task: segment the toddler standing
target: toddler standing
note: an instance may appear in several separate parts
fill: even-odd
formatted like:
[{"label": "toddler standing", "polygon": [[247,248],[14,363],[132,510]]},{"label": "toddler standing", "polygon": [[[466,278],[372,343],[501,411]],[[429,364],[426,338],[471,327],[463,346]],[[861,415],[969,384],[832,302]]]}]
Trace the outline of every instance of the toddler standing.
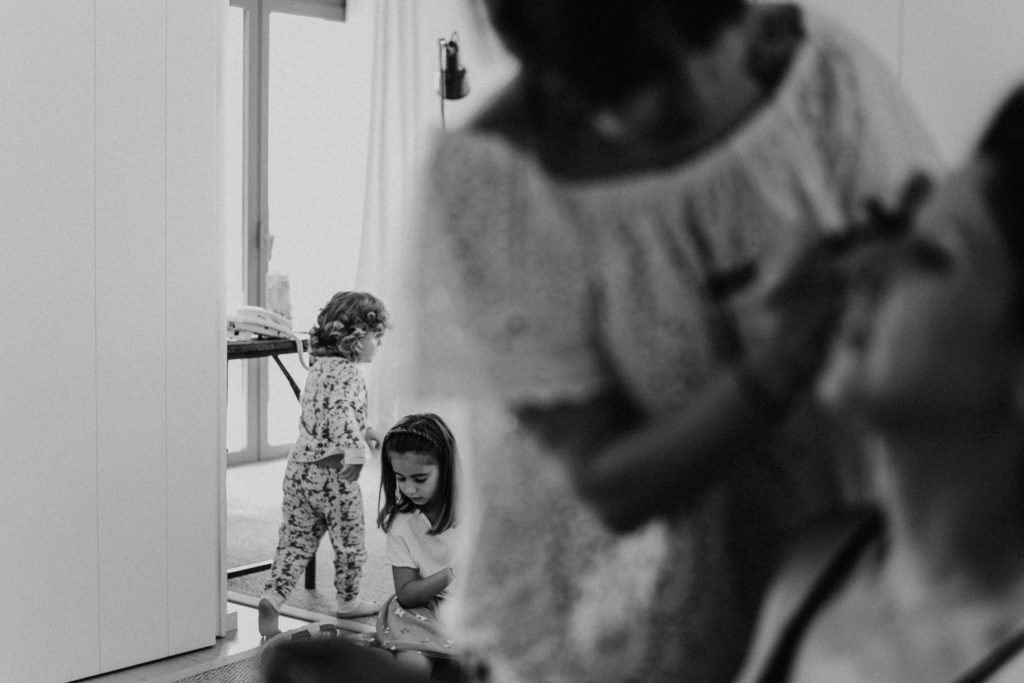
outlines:
[{"label": "toddler standing", "polygon": [[266,637],[278,633],[279,610],[327,531],[335,552],[335,582],[338,618],[351,618],[375,614],[381,605],[358,598],[359,586],[366,557],[363,503],[358,478],[366,458],[364,442],[376,450],[381,438],[367,423],[367,397],[365,383],[359,364],[373,360],[389,321],[383,302],[365,292],[345,292],[336,293],[321,311],[310,333],[310,356],[314,360],[301,395],[301,415],[298,438],[290,450],[283,485],[282,521],[271,573],[258,605],[260,634]]}]

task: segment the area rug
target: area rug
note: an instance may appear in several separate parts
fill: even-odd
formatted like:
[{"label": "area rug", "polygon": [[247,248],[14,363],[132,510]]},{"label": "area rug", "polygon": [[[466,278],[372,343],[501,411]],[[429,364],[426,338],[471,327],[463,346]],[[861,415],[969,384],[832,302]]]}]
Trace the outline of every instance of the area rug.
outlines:
[{"label": "area rug", "polygon": [[[326,618],[334,618],[336,597],[333,581],[333,559],[329,553],[320,552],[317,562],[317,580],[315,589],[305,589],[301,578],[281,609],[282,615],[300,619],[316,621]],[[266,570],[229,579],[227,597],[230,602],[256,607],[270,572]],[[391,577],[378,573],[364,575],[361,593],[362,599],[373,600],[383,604],[394,591]],[[338,620],[339,624],[365,625],[371,628],[375,622],[375,616],[348,620]],[[366,629],[354,625],[351,630],[361,631]]]},{"label": "area rug", "polygon": [[264,683],[260,671],[260,660],[259,656],[261,648],[253,648],[222,659],[218,659],[191,667],[168,676],[157,679],[152,683]]},{"label": "area rug", "polygon": [[321,621],[285,632],[259,647],[248,650],[223,658],[205,662],[157,679],[151,683],[264,683],[261,671],[261,654],[268,647],[274,647],[275,643],[286,642],[290,640],[316,638],[346,638],[350,642],[365,646],[371,642],[370,634],[352,634],[330,622]]}]

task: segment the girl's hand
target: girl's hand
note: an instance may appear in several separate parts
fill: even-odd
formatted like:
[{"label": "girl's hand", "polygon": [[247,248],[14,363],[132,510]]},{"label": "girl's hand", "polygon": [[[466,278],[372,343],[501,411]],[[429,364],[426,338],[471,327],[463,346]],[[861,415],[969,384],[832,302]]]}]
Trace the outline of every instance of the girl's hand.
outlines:
[{"label": "girl's hand", "polygon": [[364,435],[364,440],[373,452],[375,453],[379,452],[382,441],[382,436],[371,426],[366,428]]},{"label": "girl's hand", "polygon": [[437,592],[439,593],[450,585],[454,579],[454,573],[453,568],[450,567],[440,570],[427,579],[437,581],[440,588]]},{"label": "girl's hand", "polygon": [[362,464],[347,464],[342,467],[340,474],[341,478],[348,482],[354,482],[358,480],[363,466]]},{"label": "girl's hand", "polygon": [[451,568],[442,569],[425,577],[421,577],[417,569],[410,567],[396,567],[392,568],[396,594],[399,604],[406,608],[419,607],[427,604],[441,593],[452,582],[454,574]]}]

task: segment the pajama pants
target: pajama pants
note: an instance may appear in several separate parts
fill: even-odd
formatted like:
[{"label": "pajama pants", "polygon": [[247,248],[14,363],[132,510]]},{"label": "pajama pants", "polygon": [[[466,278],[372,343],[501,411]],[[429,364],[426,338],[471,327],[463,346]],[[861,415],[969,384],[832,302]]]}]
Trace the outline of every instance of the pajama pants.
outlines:
[{"label": "pajama pants", "polygon": [[335,553],[335,586],[339,602],[357,598],[364,564],[366,560],[364,515],[362,497],[358,482],[346,482],[340,477],[340,468],[330,468],[312,463],[287,462],[283,485],[282,522],[279,533],[279,540],[269,580],[264,588],[264,595],[279,609],[304,571],[309,560],[314,554],[324,533],[329,534]]}]

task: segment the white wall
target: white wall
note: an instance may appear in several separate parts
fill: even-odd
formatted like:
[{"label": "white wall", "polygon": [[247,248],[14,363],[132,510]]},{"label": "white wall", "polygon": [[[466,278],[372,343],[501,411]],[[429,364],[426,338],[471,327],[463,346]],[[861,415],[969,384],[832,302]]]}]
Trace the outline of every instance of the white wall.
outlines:
[{"label": "white wall", "polygon": [[1024,81],[1024,50],[1021,46],[1024,33],[1024,3],[1019,0],[985,0],[974,2],[959,0],[803,0],[802,4],[817,9],[838,19],[874,48],[889,64],[916,106],[947,161],[956,162],[968,151],[995,108],[1011,87]]},{"label": "white wall", "polygon": [[427,95],[423,118],[428,128],[440,129],[440,110],[436,84],[439,58],[438,38],[450,39],[457,32],[462,66],[466,69],[470,92],[464,99],[447,101],[445,105],[445,128],[452,129],[464,125],[482,108],[486,107],[492,99],[515,74],[518,68],[514,60],[505,50],[498,37],[488,23],[481,3],[467,0],[434,0],[430,11],[420,13],[418,31],[420,40],[417,46],[422,66],[419,71],[420,82],[431,85],[422,89]]},{"label": "white wall", "polygon": [[2,453],[0,464],[0,590],[4,607],[0,627],[0,681],[67,681],[213,644],[221,620],[219,548],[220,380],[224,375],[217,121],[219,4],[208,0],[35,0],[0,3],[0,202],[0,280],[6,308],[0,345]]}]

